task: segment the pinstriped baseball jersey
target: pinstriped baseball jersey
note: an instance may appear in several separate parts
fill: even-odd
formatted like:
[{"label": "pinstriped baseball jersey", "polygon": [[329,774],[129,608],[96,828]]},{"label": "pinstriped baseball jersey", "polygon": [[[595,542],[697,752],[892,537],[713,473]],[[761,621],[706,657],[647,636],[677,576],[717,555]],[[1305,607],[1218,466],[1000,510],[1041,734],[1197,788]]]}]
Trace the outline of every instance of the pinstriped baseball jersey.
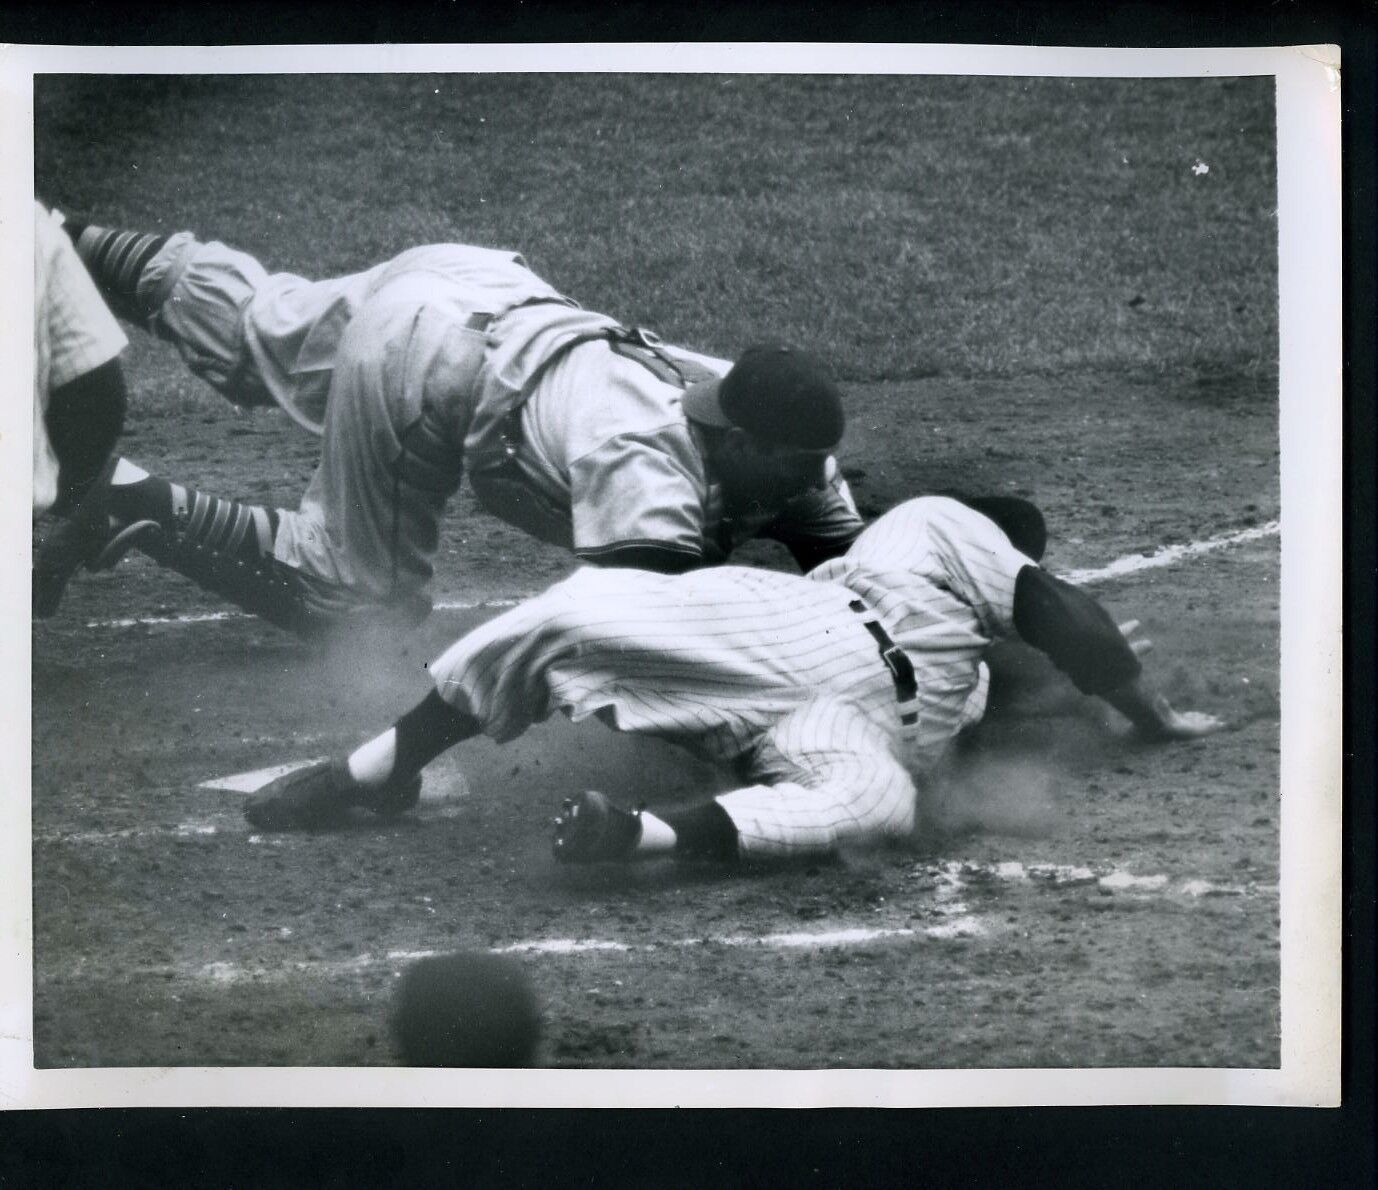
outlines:
[{"label": "pinstriped baseball jersey", "polygon": [[[652,544],[696,558],[718,559],[748,536],[840,544],[853,540],[863,524],[835,461],[828,460],[828,485],[751,524],[729,522],[681,407],[681,390],[598,340],[566,345],[618,324],[611,317],[583,310],[528,269],[518,254],[449,243],[415,248],[372,270],[316,283],[291,274],[271,274],[246,253],[179,232],[148,262],[137,285],[140,299],[154,308],[153,325],[175,344],[190,368],[237,404],[278,404],[301,424],[324,435],[321,465],[298,511],[282,514],[273,553],[279,560],[318,577],[391,598],[418,593],[429,580],[438,518],[467,461],[474,491],[486,508],[521,529],[593,560],[622,547]],[[422,441],[429,469],[444,454],[445,480],[422,492],[397,483],[414,439]],[[506,415],[520,404],[522,435],[511,468],[500,469]],[[728,362],[674,349],[670,352],[723,373]],[[492,314],[480,331],[470,323]]]},{"label": "pinstriped baseball jersey", "polygon": [[34,435],[34,512],[45,512],[57,498],[59,464],[48,437],[45,420],[51,392],[117,357],[128,343],[121,329],[105,304],[57,218],[35,202]]},{"label": "pinstriped baseball jersey", "polygon": [[[924,774],[962,724],[980,680],[980,657],[992,640],[1013,632],[1013,590],[1018,571],[1031,564],[986,517],[951,499],[922,497],[899,506],[867,528],[844,556],[801,576],[727,566],[669,578],[640,572],[584,570],[462,638],[430,668],[440,695],[499,740],[510,739],[559,708],[577,721],[594,715],[617,730],[665,737],[720,762],[736,761],[756,783],[718,798],[737,825],[743,850],[763,854],[829,847],[840,841],[911,829],[914,811],[914,777]],[[894,679],[865,623],[868,616],[875,617],[912,662],[918,693],[912,703],[900,704]],[[851,610],[859,596],[867,612]]]}]

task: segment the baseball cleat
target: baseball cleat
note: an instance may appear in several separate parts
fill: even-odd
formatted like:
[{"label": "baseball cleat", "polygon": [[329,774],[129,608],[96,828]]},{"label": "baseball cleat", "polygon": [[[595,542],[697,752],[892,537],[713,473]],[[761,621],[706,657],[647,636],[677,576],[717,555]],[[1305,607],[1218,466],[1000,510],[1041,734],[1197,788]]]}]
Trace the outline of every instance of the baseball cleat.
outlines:
[{"label": "baseball cleat", "polygon": [[380,818],[386,820],[395,818],[415,808],[419,804],[422,779],[419,773],[406,780],[391,780],[376,789],[360,788],[358,804],[370,810]]},{"label": "baseball cleat", "polygon": [[630,856],[641,836],[640,815],[616,806],[598,791],[587,791],[563,802],[561,814],[556,818],[552,850],[556,861],[570,863],[590,863],[625,859]]},{"label": "baseball cleat", "polygon": [[286,774],[274,780],[250,798],[245,807],[245,817],[252,826],[262,830],[274,831],[319,829],[340,824],[352,802],[349,776],[342,762],[326,760]]},{"label": "baseball cleat", "polygon": [[48,618],[56,612],[70,580],[77,570],[99,555],[111,538],[108,508],[109,485],[117,460],[111,459],[69,515],[54,526],[38,545],[33,564],[32,585],[32,610],[34,618]]},{"label": "baseball cleat", "polygon": [[79,568],[96,571],[112,569],[128,552],[159,537],[163,531],[157,521],[144,519],[117,528],[111,524],[109,510],[110,482],[119,459],[111,459],[71,514],[56,525],[39,543],[33,567],[32,611],[35,618],[48,618],[56,612],[69,582]]},{"label": "baseball cleat", "polygon": [[345,760],[324,760],[279,777],[250,798],[245,807],[245,817],[252,826],[265,831],[318,830],[343,825],[350,809],[357,807],[370,810],[381,818],[392,819],[415,807],[419,800],[421,781],[419,774],[375,788],[361,786],[350,776]]}]

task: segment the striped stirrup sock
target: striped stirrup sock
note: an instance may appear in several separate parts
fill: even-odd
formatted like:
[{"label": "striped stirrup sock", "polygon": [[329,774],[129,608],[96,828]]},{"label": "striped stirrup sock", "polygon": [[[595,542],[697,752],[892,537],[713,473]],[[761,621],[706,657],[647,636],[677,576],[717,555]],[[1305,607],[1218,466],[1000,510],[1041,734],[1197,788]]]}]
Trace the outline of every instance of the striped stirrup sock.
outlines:
[{"label": "striped stirrup sock", "polygon": [[257,564],[266,559],[271,559],[278,518],[275,510],[208,495],[171,484],[170,489],[172,515],[179,535],[189,544],[214,556]]},{"label": "striped stirrup sock", "polygon": [[129,523],[140,520],[152,520],[162,526],[167,539],[204,552],[211,557],[257,565],[272,557],[273,543],[279,520],[276,510],[205,494],[153,476],[146,476],[134,482],[110,485],[109,510],[117,522]]},{"label": "striped stirrup sock", "polygon": [[154,312],[142,306],[137,299],[137,287],[144,268],[167,240],[167,236],[126,230],[108,229],[92,224],[83,225],[69,221],[65,226],[74,241],[77,251],[107,302],[116,313],[131,320],[142,321]]}]

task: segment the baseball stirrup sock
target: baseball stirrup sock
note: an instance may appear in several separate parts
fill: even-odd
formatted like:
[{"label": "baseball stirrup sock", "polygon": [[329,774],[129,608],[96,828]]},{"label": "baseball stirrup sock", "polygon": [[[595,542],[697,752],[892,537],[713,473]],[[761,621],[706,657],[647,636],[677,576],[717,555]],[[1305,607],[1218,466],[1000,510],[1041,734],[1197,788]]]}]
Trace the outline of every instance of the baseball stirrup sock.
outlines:
[{"label": "baseball stirrup sock", "polygon": [[738,857],[738,830],[727,811],[716,801],[709,802],[681,810],[662,810],[657,813],[676,833],[676,853],[688,857],[721,860],[732,860]]},{"label": "baseball stirrup sock", "polygon": [[118,521],[129,523],[145,519],[156,521],[164,530],[165,538],[175,538],[180,543],[221,557],[255,565],[270,556],[279,518],[274,510],[207,495],[153,476],[148,476],[131,483],[111,485],[109,503],[111,515]]},{"label": "baseball stirrup sock", "polygon": [[407,779],[420,773],[429,762],[454,745],[480,733],[482,727],[477,720],[453,708],[436,691],[432,691],[385,732],[355,749],[348,757],[349,772],[355,781],[366,786],[377,786],[396,778]]},{"label": "baseball stirrup sock", "polygon": [[474,718],[457,710],[443,699],[434,689],[419,704],[396,721],[396,750],[393,773],[408,776],[418,772],[433,759],[456,744],[480,734],[482,725]]},{"label": "baseball stirrup sock", "polygon": [[131,231],[102,228],[92,224],[84,225],[70,222],[64,225],[75,244],[77,251],[114,313],[134,321],[144,321],[153,313],[137,300],[137,287],[144,268],[167,240],[167,236]]},{"label": "baseball stirrup sock", "polygon": [[110,495],[111,514],[116,521],[155,520],[163,532],[137,546],[161,565],[177,571],[200,586],[285,629],[309,636],[327,626],[307,603],[304,575],[274,558],[273,544],[280,517],[275,510],[209,495],[151,476],[126,484],[112,485]]}]

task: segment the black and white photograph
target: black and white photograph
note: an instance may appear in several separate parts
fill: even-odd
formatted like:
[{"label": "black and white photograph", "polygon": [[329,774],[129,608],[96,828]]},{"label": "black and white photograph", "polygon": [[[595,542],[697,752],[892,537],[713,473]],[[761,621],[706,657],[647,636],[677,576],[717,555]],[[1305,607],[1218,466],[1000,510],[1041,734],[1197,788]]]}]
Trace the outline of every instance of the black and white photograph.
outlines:
[{"label": "black and white photograph", "polygon": [[[27,1079],[127,1070],[231,1079],[236,1102],[292,1099],[275,1074],[344,1067],[310,1100],[374,1102],[421,1085],[477,1101],[736,1100],[857,1104],[1018,1100],[1327,1103],[1337,1092],[1339,745],[1338,336],[1307,321],[1338,310],[1338,192],[1321,170],[1299,199],[1287,145],[1339,168],[1324,46],[1287,51],[966,53],[661,46],[540,56],[536,46],[225,53],[215,64],[174,49],[32,57],[32,186],[8,204],[7,252],[35,257],[32,547],[27,632],[30,803],[7,806],[28,854]],[[681,1072],[690,1090],[672,1095],[637,1072]],[[71,1091],[83,1103],[167,1092]]]}]

